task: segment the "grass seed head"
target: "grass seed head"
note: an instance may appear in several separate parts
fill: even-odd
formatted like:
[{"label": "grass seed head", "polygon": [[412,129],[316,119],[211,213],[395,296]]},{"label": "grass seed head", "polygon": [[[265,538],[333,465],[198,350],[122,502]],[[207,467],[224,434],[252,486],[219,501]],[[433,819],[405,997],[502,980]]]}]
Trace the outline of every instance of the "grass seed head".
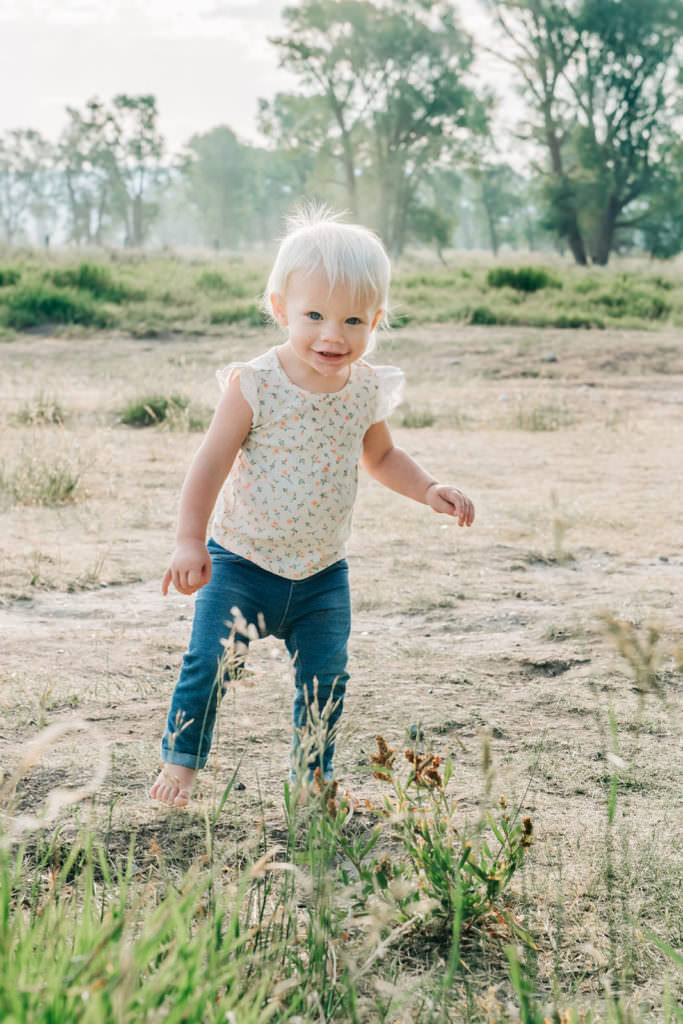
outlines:
[{"label": "grass seed head", "polygon": [[375,765],[379,768],[385,769],[384,771],[376,770],[372,773],[376,779],[380,781],[391,781],[391,773],[393,770],[393,764],[396,754],[396,750],[389,747],[383,736],[378,734],[376,740],[378,747],[378,753],[370,756],[371,764]]}]

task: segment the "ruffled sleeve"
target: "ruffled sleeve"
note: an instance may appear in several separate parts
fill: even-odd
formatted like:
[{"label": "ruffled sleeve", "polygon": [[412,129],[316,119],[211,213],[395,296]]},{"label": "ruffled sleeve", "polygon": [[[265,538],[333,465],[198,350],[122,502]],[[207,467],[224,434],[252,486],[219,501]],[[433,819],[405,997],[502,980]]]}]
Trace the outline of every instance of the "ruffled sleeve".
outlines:
[{"label": "ruffled sleeve", "polygon": [[218,383],[222,392],[226,391],[231,381],[237,376],[239,377],[240,387],[243,396],[253,410],[253,425],[257,421],[259,413],[258,378],[254,369],[249,363],[239,362],[234,362],[216,372]]},{"label": "ruffled sleeve", "polygon": [[377,403],[374,422],[379,422],[388,418],[390,414],[394,411],[403,399],[405,380],[404,374],[399,368],[391,366],[375,366],[374,370],[378,382]]}]

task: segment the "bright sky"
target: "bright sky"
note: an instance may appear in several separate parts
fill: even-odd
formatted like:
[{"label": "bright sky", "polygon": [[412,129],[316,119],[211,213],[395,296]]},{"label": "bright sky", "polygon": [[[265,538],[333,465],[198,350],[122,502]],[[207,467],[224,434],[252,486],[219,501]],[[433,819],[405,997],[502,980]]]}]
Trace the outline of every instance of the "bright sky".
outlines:
[{"label": "bright sky", "polygon": [[[279,90],[296,89],[296,81],[277,68],[277,54],[267,37],[279,33],[283,0],[140,0],[0,0],[0,135],[10,128],[33,127],[54,141],[65,123],[64,106],[82,107],[92,95],[106,101],[119,93],[152,93],[157,96],[161,127],[170,154],[177,153],[192,135],[226,123],[243,139],[257,140],[256,119],[258,97],[270,98]],[[468,30],[480,34],[484,21],[469,0],[460,3]]]}]

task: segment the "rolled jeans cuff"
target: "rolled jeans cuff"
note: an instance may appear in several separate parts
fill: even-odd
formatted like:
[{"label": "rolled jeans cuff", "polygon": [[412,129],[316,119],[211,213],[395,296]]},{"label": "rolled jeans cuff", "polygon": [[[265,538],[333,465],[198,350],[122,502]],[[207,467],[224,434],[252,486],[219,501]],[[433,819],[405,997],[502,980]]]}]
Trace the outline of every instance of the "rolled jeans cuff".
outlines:
[{"label": "rolled jeans cuff", "polygon": [[192,753],[185,753],[168,747],[162,744],[161,751],[162,761],[167,764],[172,764],[197,770],[203,769],[208,759],[208,755],[204,755]]}]

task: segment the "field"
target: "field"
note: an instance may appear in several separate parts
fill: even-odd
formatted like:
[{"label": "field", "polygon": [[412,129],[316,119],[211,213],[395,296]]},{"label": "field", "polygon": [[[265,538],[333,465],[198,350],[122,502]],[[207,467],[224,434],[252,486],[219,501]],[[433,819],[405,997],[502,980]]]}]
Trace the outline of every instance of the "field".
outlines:
[{"label": "field", "polygon": [[[422,323],[417,315],[381,339],[373,361],[401,365],[408,378],[406,401],[391,423],[397,440],[437,477],[454,481],[475,500],[478,520],[468,532],[362,478],[350,555],[354,609],[350,685],[336,759],[341,785],[357,796],[357,809],[331,807],[330,795],[286,793],[292,686],[283,647],[270,638],[252,646],[248,675],[225,697],[219,738],[192,809],[171,811],[148,800],[168,701],[188,636],[193,602],[159,590],[171,548],[179,487],[216,396],[215,368],[257,354],[278,339],[270,327],[215,323],[209,333],[104,331],[92,327],[7,334],[0,346],[0,524],[0,750],[2,769],[3,976],[0,1006],[3,1020],[298,1021],[655,1022],[680,1020],[680,696],[682,675],[683,531],[683,348],[675,314],[650,331],[606,322],[601,330],[467,323]],[[508,876],[472,911],[462,872],[452,872],[447,904],[438,905],[439,877],[453,868],[426,858],[426,849],[456,856],[467,841],[483,859],[492,821],[511,830]],[[444,791],[408,781],[407,746],[451,760],[453,773]],[[397,750],[395,787],[372,775],[377,733]]]}]

